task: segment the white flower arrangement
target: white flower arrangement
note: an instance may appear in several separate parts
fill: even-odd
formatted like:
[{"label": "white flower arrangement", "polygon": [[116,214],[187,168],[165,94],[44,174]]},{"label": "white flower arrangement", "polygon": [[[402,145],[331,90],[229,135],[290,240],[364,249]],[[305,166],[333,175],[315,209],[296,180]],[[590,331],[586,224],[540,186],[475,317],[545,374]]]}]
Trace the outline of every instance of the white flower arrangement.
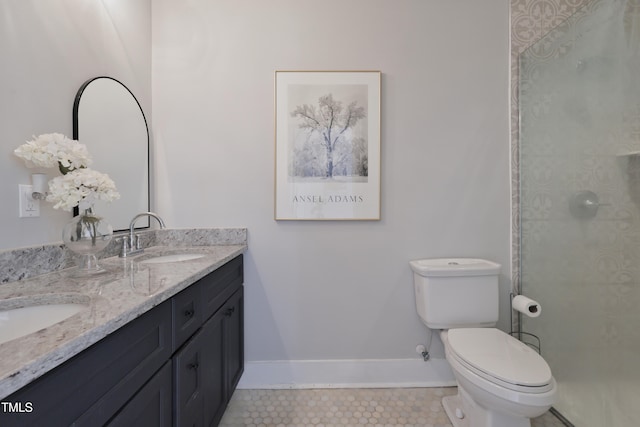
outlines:
[{"label": "white flower arrangement", "polygon": [[51,133],[38,136],[15,149],[14,154],[24,160],[27,167],[58,168],[62,175],[49,181],[49,192],[45,200],[54,203],[54,209],[62,208],[69,211],[83,201],[90,204],[97,200],[112,201],[120,198],[113,180],[106,174],[88,168],[92,161],[86,146],[59,133]]},{"label": "white flower arrangement", "polygon": [[80,168],[72,171],[64,175],[56,177],[49,182],[49,193],[46,199],[49,202],[54,203],[53,209],[61,208],[70,211],[73,207],[78,206],[81,201],[87,201],[91,203],[96,200],[111,201],[118,199],[120,196],[112,179],[106,174],[87,168]]},{"label": "white flower arrangement", "polygon": [[49,134],[43,134],[20,146],[14,151],[15,155],[23,159],[28,167],[59,168],[61,173],[65,174],[75,169],[83,168],[87,167],[93,162],[86,146],[59,133],[53,133]]}]

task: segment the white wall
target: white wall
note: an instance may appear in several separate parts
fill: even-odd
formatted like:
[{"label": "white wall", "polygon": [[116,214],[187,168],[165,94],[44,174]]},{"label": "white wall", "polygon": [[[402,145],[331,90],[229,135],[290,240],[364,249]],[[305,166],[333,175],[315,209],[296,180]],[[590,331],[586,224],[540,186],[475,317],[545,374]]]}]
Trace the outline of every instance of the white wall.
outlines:
[{"label": "white wall", "polygon": [[41,216],[37,218],[18,218],[18,184],[30,184],[30,170],[13,154],[13,150],[34,135],[57,132],[72,136],[72,109],[76,92],[85,81],[95,76],[106,75],[119,79],[136,95],[148,116],[151,112],[151,0],[1,0],[0,5],[0,144],[2,151],[0,158],[0,219],[0,249],[20,247],[60,241],[62,227],[71,217],[71,213],[53,210],[50,203],[41,203]]},{"label": "white wall", "polygon": [[[462,256],[485,257],[503,264],[501,327],[508,324],[508,291],[510,287],[510,219],[508,101],[508,1],[380,0],[281,0],[266,2],[254,0],[185,1],[153,0],[153,124],[156,154],[158,211],[171,227],[246,226],[249,230],[249,251],[246,258],[246,357],[249,362],[281,360],[394,359],[416,358],[415,345],[426,341],[426,331],[415,313],[409,260],[422,257]],[[377,222],[302,222],[273,220],[274,177],[274,70],[382,70],[382,220]]]},{"label": "white wall", "polygon": [[[426,331],[415,314],[408,260],[421,257],[478,256],[495,260],[506,266],[502,276],[502,327],[508,324],[510,205],[508,158],[508,3],[503,1],[381,0],[324,1],[292,0],[267,2],[240,0],[178,2],[167,0],[6,0],[0,3],[0,142],[3,152],[0,162],[0,249],[58,241],[60,229],[70,215],[43,204],[40,219],[17,218],[17,183],[28,183],[29,172],[11,151],[33,135],[57,131],[71,136],[71,110],[76,91],[86,79],[107,74],[124,82],[136,94],[149,118],[153,101],[157,209],[173,227],[248,226],[251,246],[246,258],[246,354],[248,361],[311,360],[415,359],[414,345],[426,342]],[[274,70],[382,70],[382,220],[377,222],[277,222],[273,220],[274,127],[273,106]],[[153,89],[150,83],[151,41],[153,45]]]}]

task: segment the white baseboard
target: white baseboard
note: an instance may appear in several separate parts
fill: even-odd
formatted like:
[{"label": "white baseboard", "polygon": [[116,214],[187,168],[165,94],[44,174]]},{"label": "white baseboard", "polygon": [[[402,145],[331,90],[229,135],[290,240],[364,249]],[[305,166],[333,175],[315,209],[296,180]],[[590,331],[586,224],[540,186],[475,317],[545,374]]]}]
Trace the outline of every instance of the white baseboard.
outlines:
[{"label": "white baseboard", "polygon": [[455,379],[449,365],[445,359],[433,358],[426,362],[420,359],[340,360],[293,360],[271,361],[246,361],[244,373],[238,385],[239,389],[293,389],[316,388],[390,388],[413,387],[432,387],[455,386]]}]

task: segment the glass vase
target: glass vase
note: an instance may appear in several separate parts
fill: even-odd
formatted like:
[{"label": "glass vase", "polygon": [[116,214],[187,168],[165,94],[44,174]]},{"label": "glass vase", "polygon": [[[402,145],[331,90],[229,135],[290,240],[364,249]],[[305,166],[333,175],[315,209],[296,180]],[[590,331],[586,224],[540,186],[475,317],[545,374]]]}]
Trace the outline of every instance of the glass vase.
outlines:
[{"label": "glass vase", "polygon": [[81,274],[96,274],[106,271],[98,265],[96,254],[108,245],[112,238],[113,232],[112,226],[103,218],[93,213],[92,208],[88,208],[83,210],[80,214],[72,219],[63,229],[63,240],[68,249],[80,256],[77,272]]}]

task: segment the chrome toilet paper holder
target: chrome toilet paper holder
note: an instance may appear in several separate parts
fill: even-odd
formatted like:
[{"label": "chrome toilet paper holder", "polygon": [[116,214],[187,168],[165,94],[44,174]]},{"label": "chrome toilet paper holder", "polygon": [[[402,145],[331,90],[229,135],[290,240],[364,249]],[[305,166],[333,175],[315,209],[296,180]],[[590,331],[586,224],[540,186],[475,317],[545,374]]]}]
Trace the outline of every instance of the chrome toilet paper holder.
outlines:
[{"label": "chrome toilet paper holder", "polygon": [[522,321],[521,317],[522,313],[518,312],[518,330],[514,330],[513,319],[513,299],[517,294],[510,292],[510,330],[509,334],[525,344],[538,352],[538,354],[541,354],[541,342],[540,338],[536,335],[528,332],[522,331]]}]

